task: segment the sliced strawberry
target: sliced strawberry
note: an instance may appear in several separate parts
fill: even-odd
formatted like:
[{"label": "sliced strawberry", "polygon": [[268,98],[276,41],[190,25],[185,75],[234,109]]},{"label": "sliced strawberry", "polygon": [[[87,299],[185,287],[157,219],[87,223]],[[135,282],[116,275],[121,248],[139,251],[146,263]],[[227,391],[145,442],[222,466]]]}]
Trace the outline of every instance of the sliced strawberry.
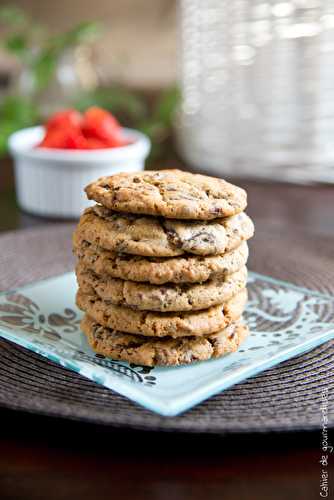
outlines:
[{"label": "sliced strawberry", "polygon": [[87,139],[78,131],[71,129],[57,130],[59,129],[52,129],[47,131],[45,137],[38,146],[39,147],[49,148],[56,149],[88,149]]},{"label": "sliced strawberry", "polygon": [[87,145],[87,149],[105,149],[109,147],[105,142],[98,139],[91,137],[87,137],[89,138],[86,138]]},{"label": "sliced strawberry", "polygon": [[45,137],[37,147],[41,147],[63,149],[99,149],[120,147],[129,144],[129,141],[124,137],[122,129],[115,117],[107,111],[97,107],[91,107],[82,115],[74,109],[68,109],[54,114],[47,122]]},{"label": "sliced strawberry", "polygon": [[121,128],[118,122],[114,116],[109,112],[97,107],[90,107],[84,114],[82,128],[83,132],[86,137],[93,137],[103,141],[106,141],[112,138],[115,134],[121,130]]},{"label": "sliced strawberry", "polygon": [[105,147],[113,148],[125,146],[131,143],[130,142],[130,141],[124,138],[122,134],[115,134],[114,136],[105,141]]},{"label": "sliced strawberry", "polygon": [[66,149],[67,139],[66,131],[54,129],[55,130],[50,130],[46,132],[46,134],[44,138],[38,146],[38,147],[47,148],[55,148]]},{"label": "sliced strawberry", "polygon": [[47,130],[63,128],[72,128],[79,129],[81,126],[83,120],[82,116],[79,112],[74,109],[68,109],[56,113],[52,115],[49,119],[46,124],[46,128]]},{"label": "sliced strawberry", "polygon": [[66,131],[66,149],[78,149],[76,150],[85,149],[90,149],[87,139],[84,136],[81,131],[71,130],[70,129]]}]

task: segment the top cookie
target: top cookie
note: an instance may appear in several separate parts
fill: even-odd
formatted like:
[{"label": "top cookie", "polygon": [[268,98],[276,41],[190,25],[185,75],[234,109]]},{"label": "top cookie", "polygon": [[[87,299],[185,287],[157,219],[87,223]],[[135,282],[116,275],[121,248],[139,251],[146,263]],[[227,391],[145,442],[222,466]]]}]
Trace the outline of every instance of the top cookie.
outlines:
[{"label": "top cookie", "polygon": [[159,215],[167,218],[205,220],[235,215],[245,209],[247,204],[247,196],[244,190],[221,179],[181,171],[176,170],[148,171],[133,173],[122,173],[107,177],[103,177],[85,187],[88,198],[97,201],[106,207],[117,211],[153,215]]}]

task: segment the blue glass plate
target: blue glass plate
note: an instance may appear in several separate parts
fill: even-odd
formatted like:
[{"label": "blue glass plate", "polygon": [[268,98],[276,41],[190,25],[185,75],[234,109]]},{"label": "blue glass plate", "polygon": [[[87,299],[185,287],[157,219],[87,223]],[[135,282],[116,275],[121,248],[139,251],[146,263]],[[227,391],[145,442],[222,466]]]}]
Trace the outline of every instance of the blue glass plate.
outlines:
[{"label": "blue glass plate", "polygon": [[285,360],[309,350],[334,337],[334,297],[298,287],[292,284],[254,273],[249,274],[249,303],[244,316],[250,327],[251,334],[238,351],[222,358],[198,363],[189,366],[170,368],[149,368],[104,358],[95,354],[88,345],[79,325],[82,314],[75,305],[76,282],[74,272],[40,282],[0,295],[0,336],[18,344],[127,397],[148,409],[165,416],[175,416],[217,393]]}]

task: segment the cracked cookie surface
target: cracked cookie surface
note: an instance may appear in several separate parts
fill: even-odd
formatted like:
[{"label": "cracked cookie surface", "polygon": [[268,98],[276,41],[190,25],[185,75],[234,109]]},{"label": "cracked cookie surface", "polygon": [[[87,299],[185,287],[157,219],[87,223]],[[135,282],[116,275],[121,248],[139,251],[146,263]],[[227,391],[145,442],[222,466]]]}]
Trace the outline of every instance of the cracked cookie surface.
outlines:
[{"label": "cracked cookie surface", "polygon": [[206,220],[234,215],[243,211],[247,205],[247,196],[244,190],[221,179],[175,170],[162,170],[160,171],[145,171],[134,173],[122,173],[107,177],[103,177],[88,185],[85,189],[88,198],[96,201],[106,207],[117,211],[152,215],[178,219],[185,219]]},{"label": "cracked cookie surface", "polygon": [[216,305],[204,310],[187,312],[156,312],[136,310],[126,307],[113,305],[107,301],[103,300],[95,294],[86,294],[79,288],[76,298],[77,306],[84,311],[98,323],[103,326],[124,332],[147,336],[160,337],[170,336],[175,338],[185,336],[198,336],[210,334],[227,327],[230,323],[239,319],[243,312],[247,301],[247,290],[245,289],[240,292],[224,304]]},{"label": "cracked cookie surface", "polygon": [[189,337],[180,339],[166,338],[152,338],[124,333],[101,326],[86,314],[81,323],[81,327],[84,332],[91,347],[97,353],[115,359],[146,366],[171,366],[180,365],[216,358],[231,352],[235,352],[248,335],[248,329],[243,323],[233,323],[223,330],[205,337]]},{"label": "cracked cookie surface", "polygon": [[177,220],[117,213],[98,205],[85,210],[81,217],[74,236],[75,244],[83,240],[100,246],[113,252],[152,257],[171,257],[185,254],[208,255],[218,255],[231,250],[240,245],[242,241],[248,240],[253,235],[254,227],[250,218],[244,213],[239,214],[232,217],[207,222],[181,221]]},{"label": "cracked cookie surface", "polygon": [[117,279],[95,274],[79,263],[76,269],[78,283],[82,292],[86,294],[96,294],[105,301],[109,301],[115,305],[119,305],[141,310],[168,312],[181,311],[191,311],[205,309],[215,305],[224,303],[245,288],[247,280],[247,271],[246,266],[234,273],[222,278],[217,278],[201,284],[166,285],[160,286]]}]

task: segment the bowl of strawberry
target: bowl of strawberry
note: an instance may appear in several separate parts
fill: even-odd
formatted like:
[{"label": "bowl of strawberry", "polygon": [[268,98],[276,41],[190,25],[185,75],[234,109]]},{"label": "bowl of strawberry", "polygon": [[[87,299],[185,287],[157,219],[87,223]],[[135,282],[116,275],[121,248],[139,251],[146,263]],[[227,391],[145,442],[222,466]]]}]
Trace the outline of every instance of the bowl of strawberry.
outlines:
[{"label": "bowl of strawberry", "polygon": [[9,139],[9,149],[14,159],[16,187],[18,202],[23,210],[39,215],[62,218],[74,218],[79,217],[83,209],[89,205],[83,194],[83,188],[96,178],[123,171],[128,172],[142,170],[150,150],[150,140],[139,131],[122,127],[111,113],[101,108],[92,107],[81,113],[71,108],[53,114],[43,126],[27,128],[14,133]]}]

